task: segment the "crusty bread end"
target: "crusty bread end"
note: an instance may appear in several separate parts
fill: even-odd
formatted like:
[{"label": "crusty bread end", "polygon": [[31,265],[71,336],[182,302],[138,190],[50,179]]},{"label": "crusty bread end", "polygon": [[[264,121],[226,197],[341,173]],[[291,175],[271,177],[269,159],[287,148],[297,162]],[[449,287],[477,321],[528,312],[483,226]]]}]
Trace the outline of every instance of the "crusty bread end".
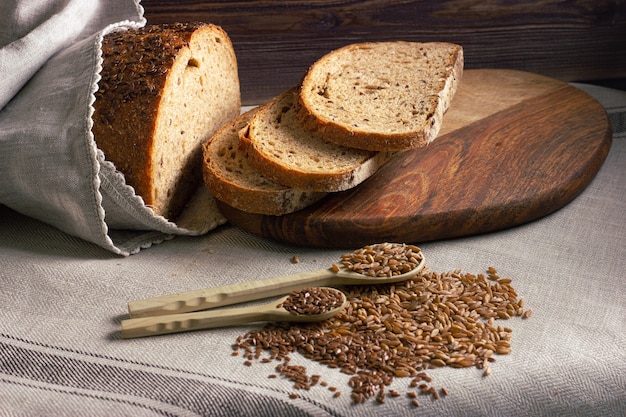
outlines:
[{"label": "crusty bread end", "polygon": [[94,108],[92,131],[98,147],[125,177],[126,181],[156,214],[174,220],[180,212],[201,181],[201,145],[224,123],[239,114],[241,104],[236,56],[229,38],[221,27],[204,23],[181,23],[164,25],[153,25],[138,29],[114,32],[105,36],[102,43],[103,66]]}]

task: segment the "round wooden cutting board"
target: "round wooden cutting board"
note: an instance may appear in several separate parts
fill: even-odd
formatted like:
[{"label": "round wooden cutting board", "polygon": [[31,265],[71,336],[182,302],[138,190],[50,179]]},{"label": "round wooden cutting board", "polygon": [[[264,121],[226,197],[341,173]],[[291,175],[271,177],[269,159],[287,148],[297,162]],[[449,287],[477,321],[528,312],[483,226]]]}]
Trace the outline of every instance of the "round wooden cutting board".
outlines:
[{"label": "round wooden cutting board", "polygon": [[611,127],[604,108],[592,97],[567,83],[531,73],[508,70],[466,70],[459,88],[445,117],[438,138],[427,147],[403,152],[386,164],[372,177],[354,189],[330,195],[312,207],[284,216],[269,216],[249,214],[220,203],[219,207],[231,223],[254,234],[297,245],[334,248],[347,248],[385,241],[413,243],[485,233],[526,223],[556,211],[571,201],[588,185],[602,165],[611,146]]}]

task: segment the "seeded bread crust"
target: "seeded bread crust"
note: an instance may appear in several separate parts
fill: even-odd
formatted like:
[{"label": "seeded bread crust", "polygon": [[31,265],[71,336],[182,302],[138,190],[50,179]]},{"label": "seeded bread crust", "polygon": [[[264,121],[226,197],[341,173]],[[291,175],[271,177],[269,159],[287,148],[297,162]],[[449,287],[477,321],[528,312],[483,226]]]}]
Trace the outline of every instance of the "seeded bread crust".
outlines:
[{"label": "seeded bread crust", "polygon": [[169,219],[175,219],[202,180],[201,163],[201,145],[223,124],[239,114],[241,102],[236,58],[230,39],[220,26],[203,23],[186,23],[182,24],[155,25],[107,34],[102,41],[102,66],[101,77],[95,97],[92,131],[97,145],[105,155],[125,177],[126,181],[154,212]]},{"label": "seeded bread crust", "polygon": [[402,150],[425,146],[437,137],[445,113],[461,79],[464,63],[462,46],[440,42],[426,43],[397,41],[353,44],[336,50],[319,59],[310,67],[301,84],[298,116],[301,122],[308,130],[315,131],[339,145],[375,151]]},{"label": "seeded bread crust", "polygon": [[391,154],[346,148],[327,141],[302,127],[297,119],[294,104],[297,100],[297,89],[292,89],[280,95],[261,107],[251,120],[248,126],[240,132],[240,145],[247,154],[250,165],[261,174],[275,182],[293,188],[321,192],[335,192],[349,189],[359,184],[372,175],[390,158]]},{"label": "seeded bread crust", "polygon": [[239,131],[247,126],[248,122],[258,112],[258,107],[241,115],[220,128],[209,141],[203,145],[203,175],[206,186],[217,199],[237,209],[250,213],[269,215],[283,215],[299,210],[310,205],[324,197],[327,193],[319,193],[300,190],[280,185],[266,178],[253,169],[248,162],[246,154],[239,147]]}]

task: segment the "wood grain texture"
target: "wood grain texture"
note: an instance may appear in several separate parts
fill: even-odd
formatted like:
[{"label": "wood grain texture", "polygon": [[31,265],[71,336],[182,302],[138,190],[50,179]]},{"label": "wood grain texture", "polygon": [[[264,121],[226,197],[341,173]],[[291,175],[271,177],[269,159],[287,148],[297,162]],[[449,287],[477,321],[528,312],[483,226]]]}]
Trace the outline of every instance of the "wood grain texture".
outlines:
[{"label": "wood grain texture", "polygon": [[604,108],[590,96],[566,83],[531,73],[508,70],[467,70],[445,118],[441,133],[429,147],[404,152],[385,165],[369,180],[349,191],[337,193],[306,209],[282,217],[251,215],[220,204],[223,213],[234,224],[253,233],[293,244],[322,247],[357,247],[381,241],[408,242],[416,243],[489,232],[527,223],[561,208],[574,199],[591,181],[603,163],[611,144],[611,128]]},{"label": "wood grain texture", "polygon": [[491,0],[394,1],[388,0],[350,1],[260,1],[144,0],[145,15],[149,23],[199,20],[219,24],[229,33],[238,57],[242,92],[244,104],[260,104],[297,83],[311,64],[324,54],[346,44],[365,41],[399,40],[420,41],[446,41],[464,46],[466,69],[487,68],[517,69],[541,74],[566,81],[626,78],[626,0],[561,2],[545,0],[510,2]]}]

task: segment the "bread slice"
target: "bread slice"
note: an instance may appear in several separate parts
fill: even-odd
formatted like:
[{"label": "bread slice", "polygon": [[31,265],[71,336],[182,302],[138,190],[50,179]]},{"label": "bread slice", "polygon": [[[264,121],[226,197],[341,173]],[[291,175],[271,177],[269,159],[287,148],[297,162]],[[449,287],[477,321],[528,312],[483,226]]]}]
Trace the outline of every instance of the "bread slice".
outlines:
[{"label": "bread slice", "polygon": [[463,51],[461,46],[449,43],[422,43],[397,41],[393,42],[363,43],[349,45],[327,54],[313,64],[304,77],[301,85],[299,118],[304,126],[343,146],[369,150],[401,150],[425,146],[436,137],[441,125],[443,114],[447,109],[462,76],[463,66]]},{"label": "bread slice", "polygon": [[94,107],[92,131],[97,145],[124,176],[126,181],[155,213],[174,220],[202,181],[201,162],[201,145],[222,125],[239,114],[241,105],[237,63],[231,42],[225,31],[218,26],[204,23],[153,25],[138,29],[114,32],[105,36],[102,43],[102,71]]},{"label": "bread slice", "polygon": [[389,158],[389,154],[347,148],[327,141],[302,127],[297,119],[294,104],[297,94],[297,88],[283,93],[261,107],[251,120],[247,128],[240,133],[240,144],[247,154],[250,165],[261,174],[275,182],[292,188],[322,192],[332,192],[341,191],[354,187],[369,177]]},{"label": "bread slice", "polygon": [[220,128],[209,141],[203,145],[203,175],[206,186],[217,199],[237,209],[250,213],[270,215],[281,215],[293,212],[310,205],[324,197],[327,193],[319,193],[296,189],[280,185],[266,178],[253,169],[248,162],[246,154],[239,147],[239,131],[247,126],[249,121],[260,108],[257,107],[241,115]]}]

